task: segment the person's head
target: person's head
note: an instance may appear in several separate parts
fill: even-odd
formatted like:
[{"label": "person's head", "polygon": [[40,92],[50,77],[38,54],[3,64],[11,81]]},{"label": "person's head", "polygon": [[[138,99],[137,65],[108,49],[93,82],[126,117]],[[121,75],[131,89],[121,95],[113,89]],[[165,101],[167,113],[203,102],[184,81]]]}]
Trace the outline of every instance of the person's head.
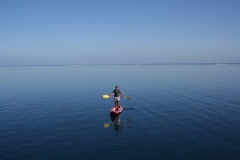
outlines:
[{"label": "person's head", "polygon": [[115,88],[118,89],[118,86],[116,84]]}]

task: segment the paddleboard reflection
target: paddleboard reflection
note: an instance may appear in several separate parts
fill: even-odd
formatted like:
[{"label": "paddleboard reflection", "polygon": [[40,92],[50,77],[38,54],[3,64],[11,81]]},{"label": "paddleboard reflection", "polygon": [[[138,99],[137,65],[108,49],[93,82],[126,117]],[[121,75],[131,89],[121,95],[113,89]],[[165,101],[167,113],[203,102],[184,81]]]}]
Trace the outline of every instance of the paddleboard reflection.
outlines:
[{"label": "paddleboard reflection", "polygon": [[110,112],[110,117],[112,122],[114,122],[115,128],[118,128],[116,129],[120,128],[120,114],[117,114],[113,112]]}]

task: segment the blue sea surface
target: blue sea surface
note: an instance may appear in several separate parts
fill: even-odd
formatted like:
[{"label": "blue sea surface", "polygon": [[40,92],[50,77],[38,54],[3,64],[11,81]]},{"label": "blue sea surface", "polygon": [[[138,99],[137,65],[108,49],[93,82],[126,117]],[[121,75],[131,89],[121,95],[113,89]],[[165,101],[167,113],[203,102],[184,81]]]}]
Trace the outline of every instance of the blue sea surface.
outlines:
[{"label": "blue sea surface", "polygon": [[[126,160],[135,159],[229,159],[240,159],[240,65],[77,65],[75,66],[16,66],[0,67],[0,159],[12,159],[21,160],[32,159],[36,160],[55,159],[62,160],[81,159],[122,159]],[[116,84],[126,97],[131,95],[131,99],[121,98],[121,104],[124,109],[120,117],[120,127],[110,120],[109,112],[113,105],[113,98],[104,99],[102,94],[111,94]]]}]

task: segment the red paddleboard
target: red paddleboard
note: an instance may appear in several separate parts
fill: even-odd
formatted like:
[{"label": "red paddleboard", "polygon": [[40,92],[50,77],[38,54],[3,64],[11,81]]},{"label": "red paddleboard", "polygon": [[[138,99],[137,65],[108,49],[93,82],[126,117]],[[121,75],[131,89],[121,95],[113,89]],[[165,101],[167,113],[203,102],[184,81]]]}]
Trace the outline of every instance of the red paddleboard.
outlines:
[{"label": "red paddleboard", "polygon": [[115,113],[116,114],[120,114],[123,110],[122,106],[118,106],[120,107],[114,107],[109,111]]}]

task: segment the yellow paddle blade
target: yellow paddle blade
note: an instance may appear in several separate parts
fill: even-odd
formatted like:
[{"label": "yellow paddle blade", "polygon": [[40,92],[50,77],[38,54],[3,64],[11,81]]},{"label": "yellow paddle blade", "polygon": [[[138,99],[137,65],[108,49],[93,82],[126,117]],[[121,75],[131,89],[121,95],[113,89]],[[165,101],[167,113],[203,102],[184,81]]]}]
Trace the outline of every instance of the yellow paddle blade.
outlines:
[{"label": "yellow paddle blade", "polygon": [[110,98],[110,96],[108,95],[103,95],[103,98]]}]

